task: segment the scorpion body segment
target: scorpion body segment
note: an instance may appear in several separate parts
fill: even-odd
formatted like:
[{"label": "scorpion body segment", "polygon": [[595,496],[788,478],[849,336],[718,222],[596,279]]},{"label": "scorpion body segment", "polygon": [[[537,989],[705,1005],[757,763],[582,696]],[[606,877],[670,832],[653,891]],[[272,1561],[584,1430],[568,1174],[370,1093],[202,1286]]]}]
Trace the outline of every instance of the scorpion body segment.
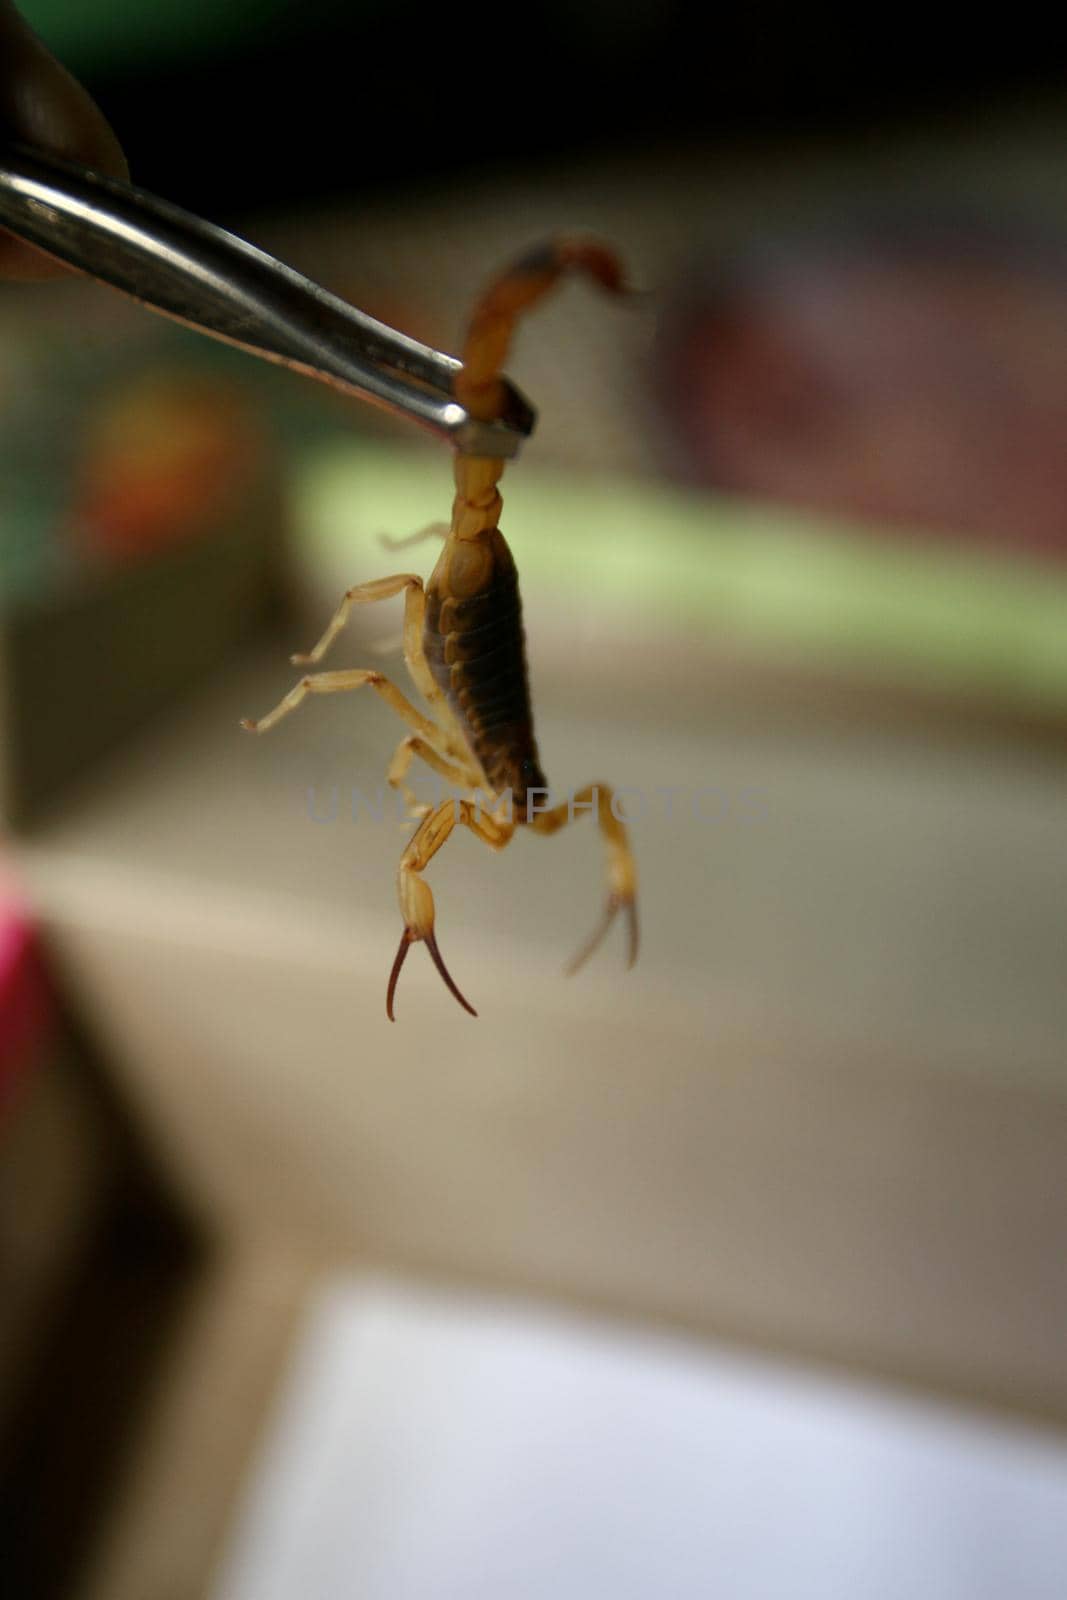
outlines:
[{"label": "scorpion body segment", "polygon": [[[602,921],[569,970],[574,971],[599,943],[621,908],[628,918],[630,963],[637,957],[636,873],[625,827],[607,785],[589,784],[558,806],[534,804],[534,794],[548,795],[534,736],[516,564],[500,528],[502,459],[460,454],[455,459],[455,497],[443,548],[428,584],[409,572],[350,588],[316,647],[293,662],[317,664],[343,628],[352,606],[405,594],[404,651],[409,672],[430,713],[419,710],[382,673],[364,669],[317,673],[304,677],[266,718],[243,726],[263,732],[312,694],[371,687],[412,729],[389,763],[388,780],[405,798],[420,823],[399,860],[398,895],[404,928],[388,982],[386,1008],[391,1021],[397,979],[412,943],[424,942],[446,986],[465,1010],[475,1014],[448,972],[436,940],[433,893],[422,875],[458,823],[496,851],[506,846],[520,823],[541,836],[552,834],[587,812],[594,816],[607,853],[608,893]],[[517,319],[569,271],[580,270],[610,292],[622,292],[621,270],[613,253],[597,242],[563,237],[530,252],[489,286],[474,311],[454,387],[456,398],[476,420],[491,421],[500,415],[507,394],[499,376]],[[433,807],[419,804],[404,778],[416,758],[460,790],[461,795]]]},{"label": "scorpion body segment", "polygon": [[423,649],[432,675],[445,696],[487,780],[487,789],[498,795],[510,790],[517,820],[525,818],[529,789],[548,789],[539,762],[533,730],[517,570],[508,545],[497,527],[463,541],[448,541],[428,584]]}]

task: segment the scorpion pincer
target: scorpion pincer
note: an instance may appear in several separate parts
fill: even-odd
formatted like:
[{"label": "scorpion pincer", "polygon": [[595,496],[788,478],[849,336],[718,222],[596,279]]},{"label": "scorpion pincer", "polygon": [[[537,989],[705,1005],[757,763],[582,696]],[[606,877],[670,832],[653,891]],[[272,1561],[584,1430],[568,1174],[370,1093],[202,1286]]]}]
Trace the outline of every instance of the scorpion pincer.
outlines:
[{"label": "scorpion pincer", "polygon": [[[386,776],[420,823],[399,860],[398,893],[404,927],[387,986],[386,1013],[394,1021],[394,996],[400,971],[412,943],[424,942],[446,986],[464,1009],[477,1015],[451,978],[436,941],[433,895],[422,874],[459,822],[496,851],[506,846],[519,826],[547,836],[588,811],[595,814],[607,854],[608,892],[602,919],[567,970],[574,972],[598,946],[621,909],[628,919],[630,966],[637,955],[636,871],[625,828],[606,783],[590,783],[559,805],[541,808],[536,800],[549,794],[534,736],[516,564],[500,529],[502,459],[458,454],[455,459],[455,493],[450,524],[423,531],[444,533],[444,546],[428,583],[407,572],[356,586],[346,593],[321,639],[307,655],[292,656],[293,664],[318,664],[345,625],[352,607],[404,594],[404,652],[407,669],[429,712],[418,709],[385,675],[371,668],[308,673],[267,717],[241,724],[250,731],[265,732],[309,695],[371,687],[411,729],[395,751]],[[595,241],[561,236],[527,254],[488,286],[473,314],[455,383],[456,398],[476,420],[491,421],[503,414],[505,393],[500,376],[516,322],[569,272],[582,272],[610,294],[625,293],[620,265],[612,250]],[[449,783],[458,793],[434,807],[420,804],[405,780],[416,758]]]}]

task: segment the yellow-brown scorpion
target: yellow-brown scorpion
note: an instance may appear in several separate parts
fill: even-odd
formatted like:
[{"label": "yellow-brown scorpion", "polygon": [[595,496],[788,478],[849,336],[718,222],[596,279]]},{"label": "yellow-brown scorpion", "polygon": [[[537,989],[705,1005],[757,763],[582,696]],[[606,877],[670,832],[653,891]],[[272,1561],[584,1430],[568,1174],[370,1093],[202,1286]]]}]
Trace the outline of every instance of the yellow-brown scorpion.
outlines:
[{"label": "yellow-brown scorpion", "polygon": [[[607,853],[608,895],[601,922],[567,969],[574,972],[601,942],[620,909],[628,918],[630,966],[637,955],[636,870],[626,831],[607,784],[589,784],[561,804],[541,810],[534,799],[548,793],[534,738],[516,565],[500,529],[502,459],[458,454],[455,460],[455,498],[443,548],[428,583],[408,572],[349,588],[320,640],[308,654],[292,656],[294,664],[317,665],[344,627],[352,607],[405,594],[403,636],[406,667],[430,714],[419,709],[381,672],[368,668],[307,674],[266,717],[241,724],[252,732],[266,732],[310,694],[328,694],[368,687],[378,693],[412,730],[400,743],[388,767],[388,782],[404,796],[411,815],[421,819],[399,862],[398,893],[404,928],[387,986],[386,1013],[393,1021],[396,984],[410,945],[423,940],[447,988],[468,1013],[477,1015],[452,979],[436,942],[433,895],[422,875],[458,821],[494,850],[504,848],[520,824],[536,834],[551,834],[587,811],[595,811]],[[616,255],[598,242],[562,236],[529,253],[491,283],[475,307],[455,381],[455,397],[476,420],[490,422],[502,414],[506,396],[500,377],[516,321],[571,271],[582,272],[609,293],[625,292]],[[433,807],[419,804],[405,779],[416,757],[452,786],[457,794]]]}]

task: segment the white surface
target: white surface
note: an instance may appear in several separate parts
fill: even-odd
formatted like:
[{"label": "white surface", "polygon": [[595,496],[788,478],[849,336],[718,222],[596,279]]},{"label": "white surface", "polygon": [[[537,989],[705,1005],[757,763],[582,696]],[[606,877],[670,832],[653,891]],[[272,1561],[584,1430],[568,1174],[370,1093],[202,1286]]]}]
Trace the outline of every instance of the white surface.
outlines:
[{"label": "white surface", "polygon": [[1067,1591],[1067,1443],[1055,1438],[676,1341],[565,1321],[529,1309],[447,1299],[376,1282],[350,1282],[327,1292],[301,1345],[215,1600],[600,1600],[828,1600],[1060,1600]]}]

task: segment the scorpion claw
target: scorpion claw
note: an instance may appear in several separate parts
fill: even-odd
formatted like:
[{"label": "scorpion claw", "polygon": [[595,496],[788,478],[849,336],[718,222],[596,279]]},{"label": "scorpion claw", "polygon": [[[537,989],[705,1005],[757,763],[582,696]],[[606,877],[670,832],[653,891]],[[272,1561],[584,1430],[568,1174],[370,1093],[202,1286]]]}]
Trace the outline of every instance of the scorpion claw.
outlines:
[{"label": "scorpion claw", "polygon": [[425,941],[434,963],[446,986],[463,1008],[473,1017],[478,1014],[461,993],[447,969],[440,952],[435,936],[432,932],[426,935]]},{"label": "scorpion claw", "polygon": [[[388,1019],[395,1022],[394,999],[398,978],[411,945],[419,940],[420,935],[405,927],[388,981],[386,1007]],[[471,1015],[476,1017],[477,1013],[460,991],[451,976],[441,955],[435,936],[432,931],[422,936],[434,963],[447,988],[462,1007]]]},{"label": "scorpion claw", "polygon": [[625,905],[627,912],[629,934],[628,947],[628,966],[632,967],[636,960],[638,948],[638,929],[635,900],[632,896],[613,893],[608,896],[602,918],[590,937],[566,967],[566,974],[571,977],[580,969],[600,945],[611,927],[620,908]]},{"label": "scorpion claw", "polygon": [[405,927],[390,975],[387,990],[386,1008],[388,1020],[395,1021],[393,1006],[396,987],[400,972],[413,939],[413,935]]}]

